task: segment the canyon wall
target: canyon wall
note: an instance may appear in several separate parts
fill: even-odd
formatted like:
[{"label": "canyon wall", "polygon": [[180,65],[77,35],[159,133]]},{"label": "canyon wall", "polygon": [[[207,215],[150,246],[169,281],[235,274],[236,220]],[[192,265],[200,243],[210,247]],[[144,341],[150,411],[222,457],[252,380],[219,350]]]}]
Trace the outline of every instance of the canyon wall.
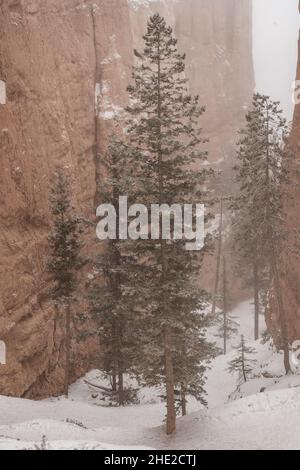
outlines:
[{"label": "canyon wall", "polygon": [[[300,174],[299,170],[300,160],[300,104],[296,104],[295,106],[290,139],[290,145],[293,157],[288,163],[289,179],[288,185],[285,189],[285,204],[284,211],[286,218],[286,225],[285,229],[287,238],[284,244],[283,250],[278,254],[279,258],[280,280],[284,306],[284,310],[288,332],[288,339],[292,342],[300,339],[300,245],[299,241],[300,227],[300,211],[299,207],[300,193]],[[275,298],[272,298],[271,304],[267,317],[268,326],[276,342],[280,343],[280,325],[279,314]],[[296,80],[300,81],[300,35],[299,33],[298,50],[298,64],[296,74]],[[299,89],[297,95],[299,101]],[[299,13],[300,11],[300,2],[299,4]]]},{"label": "canyon wall", "polygon": [[[48,395],[61,393],[63,381],[63,315],[53,310],[49,296],[49,279],[46,272],[47,252],[47,236],[51,228],[48,201],[49,185],[56,166],[64,166],[71,178],[74,206],[79,214],[90,220],[94,220],[96,197],[96,181],[108,135],[114,126],[114,118],[126,103],[126,86],[130,82],[133,48],[140,46],[147,18],[152,12],[159,11],[173,27],[181,49],[187,52],[187,74],[191,81],[191,91],[200,95],[201,102],[207,106],[207,112],[203,120],[205,135],[210,138],[209,149],[211,162],[225,171],[224,176],[230,185],[235,133],[240,124],[254,87],[251,45],[251,0],[93,0],[0,0],[0,81],[6,84],[7,97],[6,104],[0,104],[0,292],[0,337],[7,345],[7,365],[0,365],[0,394],[40,398]],[[76,378],[90,366],[96,343],[91,339],[78,345],[74,343],[72,376]],[[93,255],[98,248],[92,227],[86,238],[85,254]],[[87,284],[92,274],[88,269],[83,274],[83,285]],[[80,310],[85,308],[85,304],[75,307]]]}]

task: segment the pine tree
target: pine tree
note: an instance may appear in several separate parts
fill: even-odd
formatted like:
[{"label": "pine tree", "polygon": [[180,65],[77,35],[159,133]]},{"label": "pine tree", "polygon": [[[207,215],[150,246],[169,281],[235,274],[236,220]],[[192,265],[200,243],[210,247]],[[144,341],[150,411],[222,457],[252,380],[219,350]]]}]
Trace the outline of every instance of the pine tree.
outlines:
[{"label": "pine tree", "polygon": [[222,296],[223,300],[222,317],[222,323],[219,329],[217,336],[223,339],[223,350],[224,356],[227,352],[227,342],[233,335],[237,333],[238,329],[238,324],[234,320],[229,314],[229,303],[228,294],[227,277],[226,262],[226,258],[224,255],[223,262],[223,292]]},{"label": "pine tree", "polygon": [[228,371],[231,373],[239,372],[243,378],[244,382],[247,382],[247,374],[252,373],[253,368],[258,361],[251,359],[246,355],[250,354],[254,354],[256,352],[252,347],[247,347],[243,335],[241,337],[241,342],[237,345],[235,358],[229,362],[229,366]]},{"label": "pine tree", "polygon": [[246,207],[242,207],[242,205],[238,195],[231,207],[234,208],[234,222],[232,225],[232,230],[233,236],[231,246],[232,253],[235,258],[235,275],[242,280],[242,286],[248,290],[250,286],[253,290],[254,304],[254,339],[259,340],[259,322],[260,316],[267,307],[268,303],[268,296],[272,280],[267,258],[264,253],[259,253],[257,244],[259,241],[257,238],[251,222],[250,211],[247,212],[250,207],[247,200]]},{"label": "pine tree", "polygon": [[[167,205],[197,202],[206,202],[207,193],[202,189],[210,172],[200,164],[206,159],[206,152],[200,149],[200,145],[205,142],[198,127],[198,121],[205,109],[199,106],[199,98],[188,95],[184,61],[185,56],[178,53],[177,44],[171,29],[160,15],[156,14],[150,18],[144,39],[145,45],[143,52],[135,52],[137,63],[133,70],[133,84],[128,88],[131,103],[126,110],[130,117],[127,123],[127,134],[133,151],[131,159],[128,163],[132,170],[133,183],[128,189],[133,198],[151,209],[151,204]],[[203,307],[203,291],[197,287],[197,280],[205,249],[200,253],[185,251],[184,240],[164,240],[162,236],[162,220],[160,216],[157,240],[140,239],[128,242],[126,249],[134,261],[128,268],[127,293],[131,298],[136,315],[141,315],[139,325],[141,341],[139,364],[140,374],[147,385],[164,385],[166,389],[167,419],[167,434],[174,433],[176,424],[175,391],[182,386],[184,396],[194,387],[194,393],[201,394],[203,384],[199,378],[203,371],[199,368],[195,378],[187,372],[199,367],[199,344],[204,342],[200,334],[205,322],[199,312]],[[180,369],[175,365],[183,363]]]},{"label": "pine tree", "polygon": [[179,343],[178,352],[173,354],[174,366],[175,388],[175,397],[177,394],[177,401],[183,417],[187,414],[187,396],[193,397],[206,407],[207,403],[206,399],[205,382],[206,378],[205,373],[209,361],[216,353],[214,346],[206,341],[204,325],[205,321],[204,315],[199,312],[194,315],[201,318],[194,318],[196,328],[191,328],[186,331],[186,335],[184,343]]},{"label": "pine tree", "polygon": [[53,232],[48,236],[50,253],[48,264],[48,270],[52,275],[54,286],[51,292],[56,306],[60,306],[64,309],[65,319],[65,359],[64,370],[65,374],[64,383],[64,393],[68,398],[68,392],[70,377],[71,349],[72,333],[72,304],[75,300],[75,295],[77,287],[77,271],[82,267],[83,263],[80,253],[82,247],[82,243],[80,239],[79,220],[74,213],[71,205],[69,180],[63,170],[59,169],[56,174],[54,183],[51,189],[50,197],[51,211],[53,218]]},{"label": "pine tree", "polygon": [[285,236],[283,225],[283,201],[286,195],[285,189],[288,178],[285,161],[291,156],[285,145],[288,129],[278,103],[271,100],[266,96],[254,94],[252,106],[246,117],[246,127],[241,132],[241,138],[237,155],[239,164],[235,167],[237,174],[237,181],[240,186],[240,192],[233,205],[236,218],[236,241],[242,255],[253,267],[253,277],[255,304],[255,338],[258,338],[259,299],[266,296],[261,294],[273,284],[279,312],[281,327],[281,338],[286,374],[291,371],[289,360],[289,348],[285,310],[282,298],[281,287],[278,271],[280,248]]},{"label": "pine tree", "polygon": [[[107,240],[102,254],[97,256],[94,263],[95,271],[97,275],[92,283],[89,294],[91,309],[97,325],[100,344],[100,367],[111,380],[113,392],[117,392],[120,407],[129,401],[125,399],[128,394],[124,389],[124,374],[134,374],[134,366],[137,361],[137,354],[136,349],[137,339],[135,333],[136,329],[133,321],[131,296],[127,296],[125,291],[128,284],[127,280],[130,263],[130,258],[124,250],[122,241],[117,233],[116,238]],[[127,160],[130,150],[115,134],[110,140],[107,152],[101,161],[103,177],[99,183],[98,192],[103,204],[108,203],[113,205],[118,218],[119,210],[119,197],[127,193],[130,182],[130,177],[127,171]],[[119,222],[117,217],[117,226]]]}]

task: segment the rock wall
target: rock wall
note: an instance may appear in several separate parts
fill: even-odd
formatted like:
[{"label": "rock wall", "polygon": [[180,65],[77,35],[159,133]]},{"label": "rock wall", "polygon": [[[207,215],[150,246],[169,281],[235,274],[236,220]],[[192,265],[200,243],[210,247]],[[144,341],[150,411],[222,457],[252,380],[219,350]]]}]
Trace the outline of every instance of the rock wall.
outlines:
[{"label": "rock wall", "polygon": [[[48,186],[56,166],[65,166],[71,177],[75,208],[85,217],[94,220],[96,180],[107,137],[113,126],[113,118],[126,102],[126,87],[130,80],[130,70],[133,60],[132,49],[140,45],[147,18],[151,12],[160,11],[174,28],[182,49],[187,52],[188,74],[191,81],[191,92],[200,94],[202,102],[207,105],[207,112],[202,124],[206,134],[211,140],[209,147],[211,161],[225,169],[231,167],[233,141],[254,86],[251,47],[251,0],[93,0],[0,0],[0,80],[6,84],[7,96],[6,105],[0,104],[0,332],[0,338],[7,344],[7,365],[0,366],[0,394],[40,398],[48,395],[61,393],[63,374],[63,316],[52,308],[48,293],[49,281],[45,269],[47,257],[46,242],[50,226],[48,202]],[[95,344],[91,340],[74,348],[73,377],[77,377],[89,367]],[[90,254],[96,250],[93,230],[87,237],[86,253]],[[84,279],[88,282],[89,273],[85,272]],[[95,119],[95,101],[98,115]]]},{"label": "rock wall", "polygon": [[[299,248],[300,220],[299,197],[300,199],[300,175],[299,171],[300,159],[300,104],[296,104],[294,112],[290,142],[291,149],[293,153],[293,158],[289,165],[289,181],[288,185],[285,189],[286,196],[285,201],[286,227],[287,238],[284,249],[280,254],[280,278],[289,338],[290,342],[300,339],[300,252]],[[267,317],[268,325],[275,339],[278,343],[280,336],[280,324],[277,306],[273,298],[271,304]],[[299,34],[298,49],[298,64],[296,74],[296,80],[300,80],[300,36]],[[300,11],[300,2],[299,4],[299,13]]]}]

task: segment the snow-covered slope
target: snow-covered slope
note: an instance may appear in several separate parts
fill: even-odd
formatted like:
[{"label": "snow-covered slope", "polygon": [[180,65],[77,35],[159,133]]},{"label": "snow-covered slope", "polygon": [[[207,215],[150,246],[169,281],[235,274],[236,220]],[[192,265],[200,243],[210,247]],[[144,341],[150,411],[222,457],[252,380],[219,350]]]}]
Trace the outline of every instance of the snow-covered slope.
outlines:
[{"label": "snow-covered slope", "polygon": [[[254,395],[208,411],[194,414],[186,418],[179,420],[176,436],[171,440],[163,439],[164,448],[181,449],[221,450],[226,449],[242,450],[249,449],[296,449],[300,450],[300,390],[294,389],[288,390],[284,390]],[[161,442],[157,439],[157,443]]]},{"label": "snow-covered slope", "polygon": [[187,417],[179,419],[176,435],[172,438],[166,437],[161,426],[153,428],[148,427],[158,415],[156,406],[142,407],[130,407],[124,410],[102,408],[71,401],[61,400],[55,403],[37,402],[7,398],[0,398],[1,421],[11,421],[10,425],[0,425],[0,449],[28,449],[42,446],[43,435],[46,437],[46,449],[132,449],[136,448],[183,449],[300,449],[300,389],[294,388],[254,395],[205,411],[194,413]]},{"label": "snow-covered slope", "polygon": [[[92,371],[73,385],[70,390],[70,399],[53,399],[36,402],[28,400],[0,397],[0,449],[131,449],[137,448],[176,449],[300,449],[300,375],[284,376],[282,355],[277,353],[270,342],[253,341],[253,306],[251,301],[243,303],[231,313],[239,324],[239,333],[229,341],[228,353],[215,358],[207,375],[208,409],[204,409],[198,402],[190,401],[188,406],[189,416],[179,419],[176,436],[167,437],[161,424],[164,416],[164,406],[159,397],[161,390],[155,389],[142,389],[137,396],[141,404],[120,408],[110,406],[100,388],[105,384],[99,371]],[[256,350],[255,357],[257,362],[246,383],[242,383],[238,374],[230,375],[227,370],[229,362],[235,353],[234,347],[241,333],[245,335],[246,342]],[[207,331],[210,339],[215,339],[216,326]],[[266,328],[261,319],[261,333]]]}]

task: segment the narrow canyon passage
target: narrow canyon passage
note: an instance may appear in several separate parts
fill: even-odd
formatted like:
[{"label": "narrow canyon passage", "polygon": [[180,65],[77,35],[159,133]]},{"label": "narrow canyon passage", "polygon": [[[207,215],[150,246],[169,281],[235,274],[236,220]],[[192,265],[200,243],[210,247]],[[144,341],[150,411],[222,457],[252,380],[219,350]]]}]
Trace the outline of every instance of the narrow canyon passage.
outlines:
[{"label": "narrow canyon passage", "polygon": [[[300,0],[0,0],[0,450],[100,450],[118,465],[118,453],[144,451],[154,461],[160,450],[175,452],[191,448],[190,456],[198,464],[196,450],[299,449],[300,423],[300,81]],[[127,457],[132,468],[145,461]]]}]

